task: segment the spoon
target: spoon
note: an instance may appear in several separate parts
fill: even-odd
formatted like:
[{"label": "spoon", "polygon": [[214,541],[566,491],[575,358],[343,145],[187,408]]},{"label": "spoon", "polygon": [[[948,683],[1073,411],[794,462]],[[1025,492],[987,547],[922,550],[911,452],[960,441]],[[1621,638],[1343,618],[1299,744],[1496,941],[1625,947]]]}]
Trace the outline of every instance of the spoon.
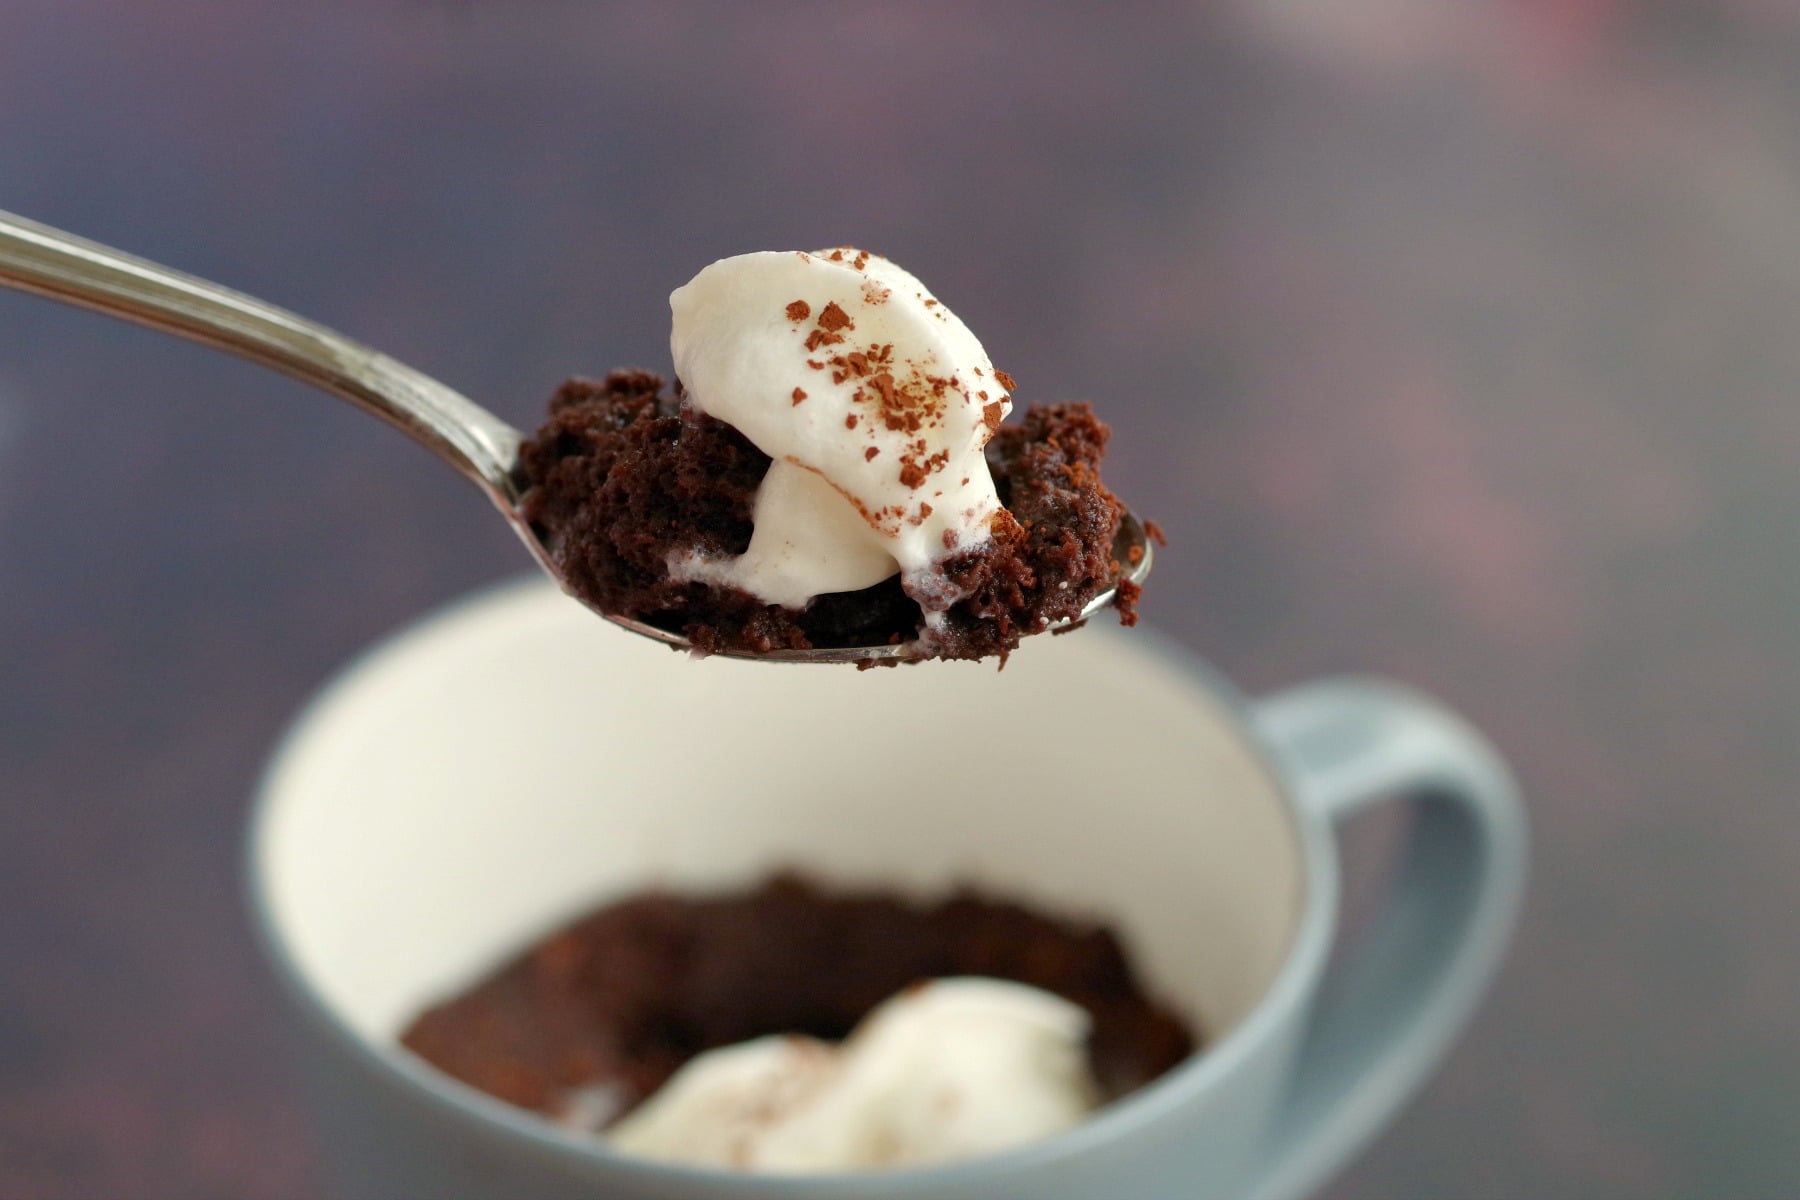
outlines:
[{"label": "spoon", "polygon": [[[328,391],[400,429],[476,484],[513,528],[543,569],[572,596],[565,578],[519,508],[524,484],[518,461],[522,433],[439,381],[329,329],[249,296],[0,210],[0,284],[66,302],[224,350]],[[789,662],[870,662],[907,656],[904,645],[874,645],[770,652],[720,651],[725,656]],[[1152,567],[1152,548],[1140,520],[1128,513],[1121,524],[1113,555],[1128,583],[1140,583]],[[634,619],[596,609],[600,616],[631,631],[679,649],[691,649],[686,637]],[[1096,596],[1076,619],[1050,626],[1051,631],[1085,620],[1114,602],[1117,585]]]}]

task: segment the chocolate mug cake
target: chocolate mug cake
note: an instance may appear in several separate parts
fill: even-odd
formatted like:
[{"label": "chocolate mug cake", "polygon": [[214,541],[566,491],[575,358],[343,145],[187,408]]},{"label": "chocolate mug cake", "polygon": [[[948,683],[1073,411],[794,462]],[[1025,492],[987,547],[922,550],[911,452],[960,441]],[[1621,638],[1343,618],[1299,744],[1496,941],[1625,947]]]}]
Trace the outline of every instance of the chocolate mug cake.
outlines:
[{"label": "chocolate mug cake", "polygon": [[1004,657],[1027,635],[1079,618],[1089,601],[1116,582],[1119,620],[1134,623],[1137,590],[1112,557],[1125,507],[1099,478],[1109,432],[1085,403],[1032,407],[1018,425],[1005,425],[1015,381],[993,365],[969,330],[912,275],[874,254],[840,250],[748,254],[714,263],[672,295],[675,385],[644,371],[618,371],[599,381],[571,380],[552,398],[548,420],[521,448],[525,514],[574,593],[596,608],[684,634],[697,650],[754,652],[877,644],[905,645],[908,659]]},{"label": "chocolate mug cake", "polygon": [[[706,895],[645,892],[617,901],[544,938],[477,984],[414,1018],[402,1043],[441,1070],[490,1094],[578,1129],[605,1131],[624,1148],[679,1160],[767,1169],[894,1165],[995,1148],[1071,1124],[1095,1105],[1127,1094],[1177,1065],[1195,1049],[1196,1031],[1144,992],[1111,929],[1049,915],[972,890],[923,906],[880,891],[837,891],[788,873],[746,892]],[[886,1011],[889,1024],[934,987],[950,1002],[991,1015],[958,1043],[954,1019],[924,1023],[903,1053],[973,1058],[1024,1026],[1062,1025],[998,1063],[912,1075],[888,1085],[880,1100],[890,1109],[916,1095],[952,1097],[962,1110],[873,1141],[863,1160],[832,1163],[815,1143],[842,1140],[837,1130],[819,1128],[821,1110],[855,1118],[856,1087],[804,1076],[828,1070],[832,1042],[854,1049],[878,1035],[868,1014]],[[722,1093],[661,1121],[650,1137],[634,1136],[633,1124],[710,1056],[736,1055],[741,1065],[748,1050],[759,1062],[738,1068],[738,1096]],[[774,1116],[791,1112],[811,1123],[790,1136],[778,1159],[765,1142]],[[1037,1126],[1020,1126],[1015,1116],[1049,1091],[1055,1106]],[[1046,1076],[1045,1058],[1063,1047],[1079,1060]],[[869,1118],[879,1134],[895,1122],[884,1114]]]}]

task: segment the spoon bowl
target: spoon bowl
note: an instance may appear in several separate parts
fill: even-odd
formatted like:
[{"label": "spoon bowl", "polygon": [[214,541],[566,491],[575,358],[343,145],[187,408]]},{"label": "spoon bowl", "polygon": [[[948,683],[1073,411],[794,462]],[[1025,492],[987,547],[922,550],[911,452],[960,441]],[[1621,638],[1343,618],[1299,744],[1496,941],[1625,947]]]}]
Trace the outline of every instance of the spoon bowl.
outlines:
[{"label": "spoon bowl", "polygon": [[[445,384],[319,324],[243,294],[16,215],[0,211],[0,285],[83,307],[217,348],[328,391],[392,425],[426,447],[478,486],[525,544],[538,564],[569,594],[574,595],[555,560],[520,511],[525,482],[519,466],[521,432]],[[728,656],[776,662],[871,663],[908,657],[906,645],[883,644],[763,653],[720,652]],[[1115,542],[1113,558],[1120,567],[1120,582],[1138,584],[1149,574],[1153,553],[1140,520],[1127,513]],[[693,649],[685,636],[596,608],[598,615],[626,629],[679,649]],[[1054,630],[1078,624],[1116,601],[1117,582],[1086,605],[1079,618],[1049,627]]]},{"label": "spoon bowl", "polygon": [[[772,662],[849,663],[871,664],[907,659],[910,648],[905,644],[885,643],[859,646],[777,650],[759,653],[746,650],[721,650],[709,652],[721,657],[753,659]],[[1129,512],[1124,515],[1114,542],[1112,558],[1119,570],[1118,580],[1131,584],[1141,584],[1151,570],[1154,548],[1139,518]],[[678,649],[693,649],[687,637],[644,622],[595,609],[602,617],[631,631]],[[1040,633],[1061,633],[1078,626],[1115,603],[1119,586],[1117,582],[1088,601],[1078,616],[1047,625]],[[555,565],[527,531],[523,534],[532,542],[542,565],[556,577]]]}]

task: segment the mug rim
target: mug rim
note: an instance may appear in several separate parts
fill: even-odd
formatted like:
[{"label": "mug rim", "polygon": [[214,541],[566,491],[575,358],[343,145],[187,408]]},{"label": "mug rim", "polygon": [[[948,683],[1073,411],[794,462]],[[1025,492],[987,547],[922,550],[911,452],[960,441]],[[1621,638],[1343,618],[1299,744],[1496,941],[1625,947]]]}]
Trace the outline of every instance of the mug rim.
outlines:
[{"label": "mug rim", "polygon": [[1153,643],[1159,659],[1175,665],[1214,705],[1227,730],[1250,751],[1256,769],[1281,802],[1282,814],[1300,859],[1300,914],[1280,967],[1256,1004],[1231,1029],[1152,1082],[1104,1106],[1068,1129],[1005,1151],[943,1164],[809,1175],[766,1175],[649,1160],[617,1151],[593,1133],[569,1130],[443,1073],[401,1046],[365,1038],[340,1014],[296,960],[275,911],[263,862],[278,782],[309,732],[364,678],[407,649],[484,610],[554,586],[533,573],[490,583],[425,611],[363,646],[335,668],[285,723],[254,785],[243,844],[244,884],[255,939],[290,1004],[364,1070],[422,1100],[438,1116],[473,1124],[539,1153],[628,1182],[651,1181],[719,1189],[719,1196],[782,1198],[841,1196],[845,1187],[877,1185],[888,1191],[945,1187],[1038,1170],[1170,1120],[1191,1101],[1217,1087],[1302,1008],[1326,958],[1338,904],[1337,861],[1324,820],[1303,807],[1270,742],[1255,726],[1252,701],[1195,652],[1160,631],[1140,624],[1129,636]]}]

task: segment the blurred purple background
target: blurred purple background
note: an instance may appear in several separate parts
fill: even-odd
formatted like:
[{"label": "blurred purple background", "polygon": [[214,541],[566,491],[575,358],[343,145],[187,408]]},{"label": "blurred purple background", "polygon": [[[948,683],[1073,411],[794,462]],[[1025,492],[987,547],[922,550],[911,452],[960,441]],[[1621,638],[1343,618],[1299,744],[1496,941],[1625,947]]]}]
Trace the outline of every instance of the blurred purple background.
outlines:
[{"label": "blurred purple background", "polygon": [[[1093,398],[1116,427],[1111,479],[1170,532],[1146,612],[1254,691],[1345,668],[1383,671],[1427,687],[1474,717],[1515,761],[1534,803],[1538,870],[1516,953],[1478,1023],[1422,1098],[1330,1197],[1764,1197],[1800,1195],[1800,520],[1800,11],[1791,4],[1244,0],[1218,4],[849,6],[178,2],[0,0],[0,205],[234,285],[345,329],[528,424],[560,378],[627,363],[666,368],[666,293],[714,256],[852,241],[896,257],[967,318],[1026,399]],[[241,914],[237,848],[260,761],[290,711],[346,655],[419,611],[528,563],[474,490],[402,438],[322,395],[199,349],[9,292],[0,298],[0,1197],[297,1200],[316,1188],[307,1134],[280,1058],[280,1013]]]}]

